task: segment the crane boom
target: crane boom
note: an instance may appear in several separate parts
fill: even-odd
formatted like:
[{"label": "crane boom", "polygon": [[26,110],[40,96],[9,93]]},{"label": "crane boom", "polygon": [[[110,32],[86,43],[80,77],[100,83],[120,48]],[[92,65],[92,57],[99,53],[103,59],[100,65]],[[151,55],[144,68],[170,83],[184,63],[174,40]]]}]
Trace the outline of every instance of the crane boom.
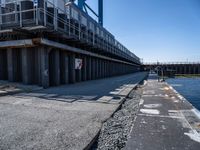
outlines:
[{"label": "crane boom", "polygon": [[103,26],[103,0],[98,0],[98,14],[96,13],[95,12],[90,6],[86,4],[86,0],[78,0],[78,7],[82,10],[84,11],[84,8],[86,13],[87,13],[87,9],[89,9],[94,15],[98,17],[98,20],[99,24]]}]

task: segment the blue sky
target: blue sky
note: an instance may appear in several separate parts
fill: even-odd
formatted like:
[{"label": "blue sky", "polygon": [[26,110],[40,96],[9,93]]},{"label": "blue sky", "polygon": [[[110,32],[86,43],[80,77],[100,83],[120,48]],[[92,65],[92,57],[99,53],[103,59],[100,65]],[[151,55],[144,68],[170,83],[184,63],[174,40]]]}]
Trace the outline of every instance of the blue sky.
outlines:
[{"label": "blue sky", "polygon": [[[104,0],[104,27],[110,31],[117,39],[129,49],[146,62],[151,62],[160,61],[164,62],[171,61],[200,61],[200,0]],[[87,0],[88,4],[95,9],[97,8],[97,0]]]}]

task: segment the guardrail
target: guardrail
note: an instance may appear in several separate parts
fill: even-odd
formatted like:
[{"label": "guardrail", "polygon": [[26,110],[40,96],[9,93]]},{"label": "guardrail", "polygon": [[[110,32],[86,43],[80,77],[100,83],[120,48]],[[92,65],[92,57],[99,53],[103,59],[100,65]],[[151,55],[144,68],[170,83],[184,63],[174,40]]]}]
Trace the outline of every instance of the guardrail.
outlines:
[{"label": "guardrail", "polygon": [[175,65],[184,64],[182,65],[187,64],[200,64],[200,62],[153,62],[151,63],[143,63],[143,65]]}]

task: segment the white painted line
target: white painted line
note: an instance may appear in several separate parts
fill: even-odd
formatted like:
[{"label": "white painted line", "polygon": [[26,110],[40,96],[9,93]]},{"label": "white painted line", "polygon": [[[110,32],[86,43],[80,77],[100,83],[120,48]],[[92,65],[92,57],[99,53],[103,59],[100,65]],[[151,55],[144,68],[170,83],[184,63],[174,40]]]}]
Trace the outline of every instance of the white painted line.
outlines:
[{"label": "white painted line", "polygon": [[194,107],[191,111],[200,119],[200,111],[195,108]]},{"label": "white painted line", "polygon": [[162,106],[162,104],[147,104],[143,106],[146,108],[157,108]]},{"label": "white painted line", "polygon": [[160,114],[160,111],[156,109],[140,109],[140,112],[147,114],[151,114],[158,115]]},{"label": "white painted line", "polygon": [[191,130],[190,133],[183,133],[186,135],[190,137],[190,139],[200,143],[200,134],[196,132],[193,132],[193,130]]},{"label": "white painted line", "polygon": [[179,119],[183,119],[183,117],[179,116],[173,116],[159,115],[145,114],[138,114],[138,116],[144,116],[149,117],[153,117],[166,118]]},{"label": "white painted line", "polygon": [[139,105],[143,105],[144,104],[144,100],[142,99],[140,99]]}]

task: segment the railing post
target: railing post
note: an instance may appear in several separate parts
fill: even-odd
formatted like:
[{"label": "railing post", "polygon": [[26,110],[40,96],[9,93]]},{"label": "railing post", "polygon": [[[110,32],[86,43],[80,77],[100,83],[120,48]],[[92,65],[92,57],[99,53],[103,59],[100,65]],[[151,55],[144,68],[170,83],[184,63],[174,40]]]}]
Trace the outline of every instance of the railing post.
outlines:
[{"label": "railing post", "polygon": [[69,9],[69,15],[68,13],[69,17],[69,25],[68,23],[69,27],[69,37],[71,34],[71,7],[69,6],[68,5]]},{"label": "railing post", "polygon": [[57,20],[57,10],[54,3],[54,28],[57,32],[58,21]]},{"label": "railing post", "polygon": [[39,12],[37,11],[39,11],[38,7],[38,3],[35,7],[35,12],[36,24],[37,26],[39,23],[38,24],[39,20],[38,22],[39,17]]},{"label": "railing post", "polygon": [[[15,22],[16,24],[18,20],[17,19],[17,0],[15,3]],[[1,15],[1,10],[0,13]],[[1,8],[0,7],[0,9],[1,9]]]},{"label": "railing post", "polygon": [[[3,25],[2,24],[2,3],[0,3],[0,25]],[[1,26],[0,27],[1,30]]]},{"label": "railing post", "polygon": [[64,20],[64,30],[66,34],[67,32],[67,11],[66,7],[64,7],[64,11],[65,15]]},{"label": "railing post", "polygon": [[19,4],[20,17],[20,27],[22,27],[22,15],[21,2]]},{"label": "railing post", "polygon": [[47,23],[46,22],[47,18],[46,20],[46,0],[44,0],[44,5],[43,3],[44,7],[44,25],[45,27]]},{"label": "railing post", "polygon": [[81,39],[80,34],[81,36],[81,16],[79,12],[79,41]]}]

